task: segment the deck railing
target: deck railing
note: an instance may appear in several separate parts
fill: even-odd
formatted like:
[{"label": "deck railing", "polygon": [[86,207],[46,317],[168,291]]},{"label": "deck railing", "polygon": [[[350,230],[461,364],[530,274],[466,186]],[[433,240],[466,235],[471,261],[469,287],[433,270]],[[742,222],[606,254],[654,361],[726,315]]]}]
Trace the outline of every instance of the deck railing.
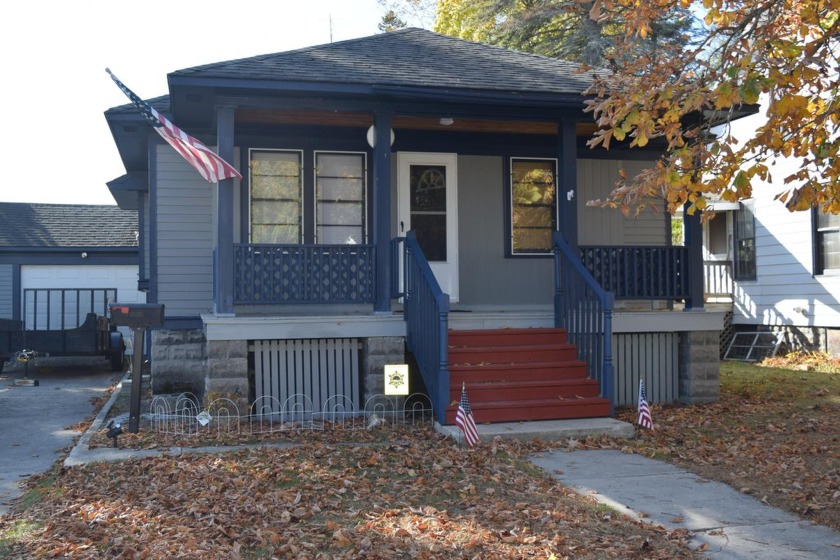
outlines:
[{"label": "deck railing", "polygon": [[322,304],[345,303],[373,303],[375,294],[375,245],[323,245],[305,244],[283,245],[255,244],[234,244],[234,304]]},{"label": "deck railing", "polygon": [[555,326],[567,329],[568,341],[576,346],[578,359],[586,362],[590,377],[597,380],[600,384],[601,396],[610,400],[614,405],[614,368],[612,354],[612,319],[614,299],[613,294],[602,288],[590,272],[584,267],[579,258],[566,243],[560,232],[554,232],[554,267],[555,289],[554,303],[555,315]]},{"label": "deck railing", "polygon": [[615,299],[664,300],[678,300],[690,297],[689,274],[689,260],[687,248],[682,246],[580,246],[580,257],[583,265],[602,288],[612,293]]},{"label": "deck railing", "polygon": [[407,346],[415,358],[438,421],[443,425],[446,421],[446,409],[449,402],[448,329],[449,297],[441,289],[418,243],[414,231],[408,231],[404,243],[404,312],[407,334]]},{"label": "deck railing", "polygon": [[704,293],[707,298],[732,298],[734,290],[733,276],[732,271],[732,261],[710,261],[708,260],[703,262],[704,272]]}]

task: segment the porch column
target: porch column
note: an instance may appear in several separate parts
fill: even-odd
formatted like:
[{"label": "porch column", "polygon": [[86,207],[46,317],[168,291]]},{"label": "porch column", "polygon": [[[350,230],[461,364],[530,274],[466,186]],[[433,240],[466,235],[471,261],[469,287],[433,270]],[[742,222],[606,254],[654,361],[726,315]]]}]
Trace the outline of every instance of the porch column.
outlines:
[{"label": "porch column", "polygon": [[577,185],[577,155],[576,122],[571,120],[562,120],[558,126],[558,161],[557,180],[558,190],[557,194],[559,205],[559,228],[572,251],[576,254],[578,250],[578,235],[577,196],[579,196]]},{"label": "porch column", "polygon": [[685,311],[696,310],[704,310],[704,287],[702,241],[702,233],[701,212],[696,210],[692,216],[688,212],[688,203],[684,208],[684,237],[689,259],[688,268],[689,296],[685,302]]},{"label": "porch column", "polygon": [[374,115],[373,180],[373,232],[376,251],[375,294],[374,313],[391,313],[391,307],[389,283],[390,279],[391,193],[391,153],[390,136],[392,115],[390,111],[376,111]]},{"label": "porch column", "polygon": [[[233,275],[234,271],[233,254],[233,234],[234,220],[233,179],[224,179],[217,184],[217,219],[214,267],[214,310],[216,314],[233,314]],[[228,162],[234,162],[234,107],[216,107],[217,125],[217,147],[219,156]]]}]

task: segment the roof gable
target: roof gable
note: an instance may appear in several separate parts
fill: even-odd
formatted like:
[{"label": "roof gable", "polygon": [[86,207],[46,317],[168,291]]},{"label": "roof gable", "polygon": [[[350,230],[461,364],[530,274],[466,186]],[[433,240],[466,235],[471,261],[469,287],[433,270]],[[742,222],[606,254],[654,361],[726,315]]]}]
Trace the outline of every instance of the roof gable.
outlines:
[{"label": "roof gable", "polygon": [[591,82],[588,76],[579,72],[579,66],[574,63],[464,40],[415,28],[410,28],[372,36],[283,52],[210,64],[172,72],[169,79],[194,78],[217,80],[263,81],[422,87],[441,89],[488,90],[514,92],[568,94],[581,95]]},{"label": "roof gable", "polygon": [[0,247],[80,248],[109,247],[120,247],[135,248],[139,245],[137,239],[138,225],[137,212],[122,210],[116,206],[100,205],[73,205],[18,203],[0,203]]}]

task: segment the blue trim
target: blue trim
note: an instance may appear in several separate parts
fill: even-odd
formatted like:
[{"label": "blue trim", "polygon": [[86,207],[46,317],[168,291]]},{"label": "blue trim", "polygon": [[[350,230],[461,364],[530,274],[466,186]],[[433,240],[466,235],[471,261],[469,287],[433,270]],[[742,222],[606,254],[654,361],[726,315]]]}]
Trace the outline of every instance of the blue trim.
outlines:
[{"label": "blue trim", "polygon": [[[577,145],[575,133],[575,122],[566,120],[559,124],[557,151],[557,157],[561,167],[557,171],[557,195],[559,205],[558,230],[562,231],[565,240],[573,252],[577,252],[578,238],[578,221],[577,202],[579,195],[577,180]],[[571,199],[567,198],[570,191],[573,195]]]},{"label": "blue trim", "polygon": [[[234,211],[234,199],[233,192],[234,182],[233,178],[220,181],[215,188],[217,197],[216,236],[214,279],[214,310],[218,313],[233,313],[234,264],[233,247]],[[217,127],[217,149],[221,158],[229,162],[234,161],[234,109],[230,107],[218,107],[216,111]]]},{"label": "blue trim", "polygon": [[391,311],[390,289],[389,288],[391,263],[390,258],[391,212],[391,171],[392,155],[390,143],[391,119],[391,112],[381,111],[376,113],[374,117],[375,127],[374,155],[372,164],[374,179],[374,194],[372,202],[373,210],[373,242],[376,248],[375,299],[374,312],[386,313]]},{"label": "blue trim", "polygon": [[159,302],[158,285],[158,264],[157,229],[158,221],[157,212],[158,190],[158,164],[155,151],[157,146],[163,143],[162,139],[150,143],[149,148],[148,164],[149,174],[149,233],[149,286],[147,296],[147,302],[152,303]]},{"label": "blue trim", "polygon": [[148,243],[146,225],[146,199],[148,194],[148,190],[141,192],[137,192],[138,204],[138,291],[148,291],[149,278],[146,268],[146,246]]},{"label": "blue trim", "polygon": [[22,289],[21,264],[14,264],[12,271],[12,287],[13,291],[12,306],[12,319],[22,321],[22,303],[21,299],[22,295]]},{"label": "blue trim", "polygon": [[696,211],[693,216],[684,210],[684,227],[685,245],[688,255],[688,283],[689,295],[685,300],[685,311],[704,308],[704,287],[702,241],[702,234],[701,211]]}]

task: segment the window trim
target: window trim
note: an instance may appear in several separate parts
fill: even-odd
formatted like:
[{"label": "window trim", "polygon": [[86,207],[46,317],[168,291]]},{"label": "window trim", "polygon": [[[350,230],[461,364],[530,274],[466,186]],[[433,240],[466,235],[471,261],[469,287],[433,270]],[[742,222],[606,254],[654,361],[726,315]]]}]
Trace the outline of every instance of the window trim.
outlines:
[{"label": "window trim", "polygon": [[[812,209],[812,235],[813,257],[813,264],[814,276],[840,276],[840,267],[836,268],[825,268],[824,262],[825,260],[821,238],[821,233],[819,223],[819,219],[821,215],[825,215],[816,207]],[[840,235],[840,222],[838,225],[822,229],[830,231],[837,231]],[[837,220],[840,220],[840,216],[838,216]]]},{"label": "window trim", "polygon": [[515,252],[514,247],[514,236],[513,213],[514,209],[513,194],[513,162],[552,162],[554,179],[554,226],[551,232],[558,231],[560,224],[559,187],[558,183],[559,165],[559,158],[548,157],[508,156],[505,160],[504,179],[505,199],[505,233],[506,237],[505,248],[505,258],[553,258],[553,253],[550,247],[547,252]]},{"label": "window trim", "polygon": [[253,154],[270,152],[277,153],[295,153],[299,154],[300,173],[299,172],[300,194],[300,232],[297,244],[303,244],[306,230],[305,193],[304,174],[305,166],[304,149],[265,148],[256,148],[252,147],[248,149],[248,181],[246,194],[247,196],[247,211],[248,243],[257,244],[253,240],[252,203],[253,203],[252,190],[253,183],[252,168]]},{"label": "window trim", "polygon": [[318,245],[318,199],[317,184],[318,176],[317,163],[319,154],[336,155],[362,155],[362,220],[363,236],[362,245],[368,244],[369,234],[369,226],[368,219],[369,207],[368,178],[369,172],[367,159],[368,153],[363,151],[323,150],[313,150],[313,160],[312,175],[313,179],[312,186],[313,214],[313,235],[314,243]]},{"label": "window trim", "polygon": [[[735,217],[735,223],[733,229],[733,280],[738,281],[753,281],[757,280],[757,251],[755,217],[755,199],[749,199],[740,202],[739,210]],[[747,208],[749,211],[752,222],[752,237],[743,239],[752,239],[753,250],[752,253],[752,274],[745,274],[740,271],[739,264],[741,261],[739,247],[740,241],[742,240],[739,234],[741,217],[744,213]]]}]

